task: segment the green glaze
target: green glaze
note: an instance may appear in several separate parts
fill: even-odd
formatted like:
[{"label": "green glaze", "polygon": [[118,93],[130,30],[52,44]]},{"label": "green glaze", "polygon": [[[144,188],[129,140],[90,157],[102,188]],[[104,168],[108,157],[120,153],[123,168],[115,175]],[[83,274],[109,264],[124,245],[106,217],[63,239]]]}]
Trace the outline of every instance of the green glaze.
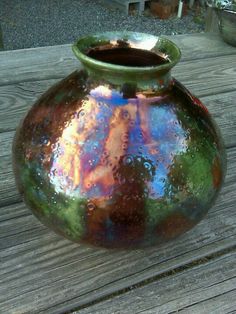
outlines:
[{"label": "green glaze", "polygon": [[[161,77],[164,78],[180,59],[181,53],[178,47],[172,42],[166,38],[158,37],[141,33],[125,32],[105,32],[105,33],[92,36],[84,37],[78,40],[72,47],[73,51],[77,57],[90,73],[90,75],[103,77],[112,83],[130,82],[140,84],[140,82],[147,81],[152,82]],[[167,56],[170,62],[168,64],[164,64],[160,66],[138,67],[130,67],[111,64],[98,61],[87,56],[87,52],[92,47],[108,45],[111,41],[113,46],[117,40],[121,41],[134,43],[134,45],[142,41],[145,49],[145,44],[150,46],[149,50],[156,52],[160,52]]]}]

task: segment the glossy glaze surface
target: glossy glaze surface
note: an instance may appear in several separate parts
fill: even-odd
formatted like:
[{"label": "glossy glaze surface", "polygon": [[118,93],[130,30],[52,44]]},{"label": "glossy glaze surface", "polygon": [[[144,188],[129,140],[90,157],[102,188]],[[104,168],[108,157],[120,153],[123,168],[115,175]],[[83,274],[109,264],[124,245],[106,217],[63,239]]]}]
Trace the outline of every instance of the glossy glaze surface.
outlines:
[{"label": "glossy glaze surface", "polygon": [[159,87],[163,72],[156,76],[156,86],[142,87],[150,84],[150,80],[135,83],[133,79],[125,79],[123,83],[118,83],[109,77],[99,77],[84,69],[75,72],[47,91],[31,109],[18,129],[13,146],[14,167],[17,183],[26,203],[43,223],[72,240],[107,247],[140,247],[157,244],[176,237],[191,228],[202,219],[212,204],[221,186],[225,171],[225,154],[221,138],[206,108],[179,83],[170,77],[166,71],[164,89]]}]

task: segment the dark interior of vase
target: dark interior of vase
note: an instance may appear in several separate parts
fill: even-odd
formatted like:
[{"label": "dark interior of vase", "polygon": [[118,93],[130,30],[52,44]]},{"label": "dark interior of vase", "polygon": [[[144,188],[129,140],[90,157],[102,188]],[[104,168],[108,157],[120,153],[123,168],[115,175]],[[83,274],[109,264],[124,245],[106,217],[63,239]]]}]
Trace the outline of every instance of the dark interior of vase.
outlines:
[{"label": "dark interior of vase", "polygon": [[162,65],[167,63],[170,61],[162,56],[161,56],[154,52],[149,51],[135,48],[127,48],[121,47],[123,48],[100,49],[92,49],[86,54],[90,57],[99,61],[117,65],[135,67],[146,67]]}]

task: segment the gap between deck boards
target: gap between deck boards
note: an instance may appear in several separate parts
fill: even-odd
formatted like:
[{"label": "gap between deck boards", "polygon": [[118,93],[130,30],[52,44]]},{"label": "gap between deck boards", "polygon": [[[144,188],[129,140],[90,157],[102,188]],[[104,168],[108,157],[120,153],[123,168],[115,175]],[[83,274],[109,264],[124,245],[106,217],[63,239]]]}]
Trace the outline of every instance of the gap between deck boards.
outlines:
[{"label": "gap between deck boards", "polygon": [[[0,119],[2,123],[0,127],[0,133],[14,131],[21,120],[39,97],[44,92],[52,85],[57,82],[54,80],[48,80],[44,81],[36,81],[32,84],[25,82],[27,88],[29,89],[24,88],[23,83],[16,84],[14,88],[12,85],[0,87],[0,93],[2,93],[2,99],[0,103],[3,107],[2,111],[0,113]],[[196,90],[196,82],[187,82],[187,79],[182,79],[181,82],[186,83],[188,88],[205,104],[213,115],[219,115],[220,117],[221,111],[223,115],[228,114],[232,108],[230,110],[229,107],[234,107],[234,95],[236,92],[231,86],[228,88],[224,87],[219,90],[210,89],[207,93],[205,89],[201,90]],[[214,101],[218,103],[216,108],[213,104]],[[215,108],[218,109],[214,112]]]},{"label": "gap between deck boards", "polygon": [[[163,278],[169,277],[170,276],[174,274],[180,273],[197,265],[203,265],[209,262],[210,261],[227,254],[236,250],[236,245],[233,245],[232,247],[226,248],[215,253],[210,254],[195,260],[172,269],[164,272],[148,279],[143,280],[138,283],[119,290],[110,294],[108,294],[93,301],[87,303],[81,306],[75,307],[72,309],[68,311],[61,312],[61,314],[72,314],[83,309],[87,308],[91,306],[105,301],[110,300],[115,297],[120,296],[125,293],[138,288],[147,286],[148,285]],[[40,312],[38,313],[42,313],[44,312]]]},{"label": "gap between deck boards", "polygon": [[[13,85],[18,83],[29,82],[41,81],[53,79],[61,79],[68,75],[72,72],[78,69],[81,69],[81,63],[74,57],[72,56],[67,58],[50,61],[42,61],[41,64],[34,64],[34,62],[28,64],[24,66],[17,66],[12,68],[4,67],[0,68],[0,87],[2,86]],[[189,63],[193,65],[198,62],[205,62],[207,66],[207,64],[213,61],[218,65],[217,59],[225,58],[226,59],[236,56],[236,52],[233,52],[229,54],[224,53],[213,56],[212,55],[208,56],[206,54],[200,58],[182,58],[180,62],[174,67],[174,70],[179,67],[183,66]],[[16,79],[17,75],[20,78]],[[221,62],[224,64],[226,62]]]}]

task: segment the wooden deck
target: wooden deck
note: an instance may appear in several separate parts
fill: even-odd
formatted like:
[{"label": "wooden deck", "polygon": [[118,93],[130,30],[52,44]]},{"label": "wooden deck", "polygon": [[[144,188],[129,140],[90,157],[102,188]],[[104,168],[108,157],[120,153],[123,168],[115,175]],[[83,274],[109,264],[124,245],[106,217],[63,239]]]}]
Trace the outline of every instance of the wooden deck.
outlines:
[{"label": "wooden deck", "polygon": [[103,314],[118,313],[190,313],[217,314],[236,313],[236,216],[235,212],[236,200],[236,48],[230,47],[214,35],[195,34],[171,37],[182,50],[182,60],[173,71],[173,75],[183,83],[205,103],[221,128],[227,149],[228,159],[228,170],[224,186],[216,203],[207,216],[200,224],[177,240],[156,248],[131,251],[116,251],[84,247],[70,242],[55,234],[42,225],[23,204],[15,186],[11,164],[11,145],[15,129],[20,120],[40,94],[55,82],[74,70],[79,64],[71,51],[70,45],[47,47],[14,51],[0,52],[0,278],[0,314],[41,313],[99,313]]}]

